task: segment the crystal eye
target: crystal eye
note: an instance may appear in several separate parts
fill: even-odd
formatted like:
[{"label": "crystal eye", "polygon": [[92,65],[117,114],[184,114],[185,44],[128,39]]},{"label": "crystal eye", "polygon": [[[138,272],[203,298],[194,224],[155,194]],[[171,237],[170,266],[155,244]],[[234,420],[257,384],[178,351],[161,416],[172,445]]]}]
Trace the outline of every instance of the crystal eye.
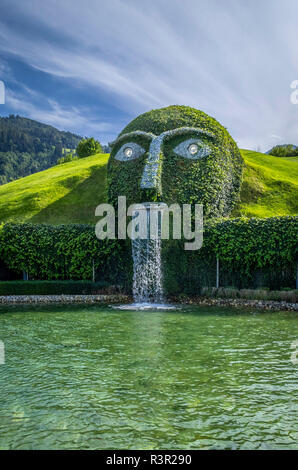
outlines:
[{"label": "crystal eye", "polygon": [[129,158],[132,156],[133,152],[132,148],[131,147],[127,147],[124,152],[126,157]]},{"label": "crystal eye", "polygon": [[193,160],[198,160],[203,158],[211,154],[211,148],[203,141],[197,138],[191,138],[183,141],[179,144],[173,149],[175,154],[181,157]]},{"label": "crystal eye", "polygon": [[135,142],[128,142],[121,146],[121,147],[117,152],[115,155],[115,159],[119,161],[125,162],[134,160],[142,156],[146,151],[143,147]]},{"label": "crystal eye", "polygon": [[198,145],[194,144],[191,144],[188,149],[191,155],[195,155],[198,151]]}]

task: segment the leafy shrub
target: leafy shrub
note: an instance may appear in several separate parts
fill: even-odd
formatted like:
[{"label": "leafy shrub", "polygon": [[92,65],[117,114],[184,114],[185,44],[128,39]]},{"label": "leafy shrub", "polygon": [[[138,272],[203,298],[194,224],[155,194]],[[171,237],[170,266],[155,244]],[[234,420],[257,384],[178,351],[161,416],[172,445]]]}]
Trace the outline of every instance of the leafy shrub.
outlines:
[{"label": "leafy shrub", "polygon": [[81,140],[78,144],[76,150],[77,155],[81,158],[87,157],[93,155],[97,153],[102,153],[102,148],[99,142],[92,137],[90,138],[86,138]]}]

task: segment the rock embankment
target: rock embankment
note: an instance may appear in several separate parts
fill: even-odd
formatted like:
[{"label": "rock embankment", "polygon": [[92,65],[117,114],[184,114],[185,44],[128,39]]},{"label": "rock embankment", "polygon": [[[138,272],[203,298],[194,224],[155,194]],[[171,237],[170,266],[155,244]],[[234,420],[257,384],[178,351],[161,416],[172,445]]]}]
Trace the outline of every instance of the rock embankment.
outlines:
[{"label": "rock embankment", "polygon": [[16,295],[0,296],[0,304],[34,304],[38,303],[45,304],[54,304],[52,303],[65,304],[71,303],[89,304],[100,303],[98,304],[121,303],[128,303],[131,299],[129,296],[120,294],[110,294],[108,295]]},{"label": "rock embankment", "polygon": [[200,297],[193,298],[183,299],[183,302],[173,299],[173,301],[185,304],[195,305],[218,306],[245,308],[252,308],[268,310],[277,310],[298,311],[298,303],[293,303],[284,301],[262,300],[238,299],[214,298]]},{"label": "rock embankment", "polygon": [[[0,296],[0,304],[104,304],[127,303],[131,303],[133,298],[128,295],[118,294],[110,294],[106,295],[100,294],[102,295],[16,295]],[[181,305],[194,305],[217,306],[244,308],[250,308],[276,311],[281,310],[294,311],[298,311],[298,303],[292,303],[284,301],[262,300],[234,299],[198,297],[181,299],[172,297],[169,301]]]}]

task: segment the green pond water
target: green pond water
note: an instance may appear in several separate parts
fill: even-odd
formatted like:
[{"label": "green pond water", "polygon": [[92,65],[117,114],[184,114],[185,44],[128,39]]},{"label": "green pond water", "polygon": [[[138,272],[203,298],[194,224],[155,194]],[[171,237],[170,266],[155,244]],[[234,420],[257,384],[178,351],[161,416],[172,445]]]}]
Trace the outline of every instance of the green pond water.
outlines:
[{"label": "green pond water", "polygon": [[118,311],[105,307],[16,307],[0,307],[0,339],[5,343],[6,361],[0,368],[0,449],[297,449],[297,366],[291,362],[291,343],[298,339],[297,314],[284,312],[272,313],[200,307],[165,312]]}]

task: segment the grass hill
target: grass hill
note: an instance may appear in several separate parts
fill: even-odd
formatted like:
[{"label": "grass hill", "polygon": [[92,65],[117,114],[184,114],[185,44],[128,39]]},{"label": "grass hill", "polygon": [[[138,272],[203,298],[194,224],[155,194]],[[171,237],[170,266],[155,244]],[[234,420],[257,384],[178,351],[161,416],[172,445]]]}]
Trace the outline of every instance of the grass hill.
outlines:
[{"label": "grass hill", "polygon": [[67,223],[86,223],[95,221],[94,212],[96,205],[106,200],[106,166],[109,154],[98,154],[93,156],[58,165],[49,169],[0,186],[0,222],[7,221],[38,223],[50,223],[54,224]]},{"label": "grass hill", "polygon": [[[11,221],[15,222],[48,223],[56,224],[65,223],[95,223],[94,210],[97,205],[106,201],[106,167],[108,159],[108,154],[98,154],[93,156],[56,166],[49,169],[0,186],[0,223]],[[241,150],[246,165],[241,193],[241,200],[233,212],[232,216],[265,217],[283,215],[293,215],[298,213],[298,157],[280,158],[247,150]]]},{"label": "grass hill", "polygon": [[236,216],[243,215],[249,217],[268,217],[280,215],[294,215],[298,214],[298,157],[289,157],[282,158],[247,150],[241,150],[245,163],[245,168],[243,181],[241,189],[240,202],[234,210],[232,215]]},{"label": "grass hill", "polygon": [[10,115],[9,117],[0,117],[0,184],[4,184],[11,181],[48,168],[56,164],[58,158],[60,158],[66,149],[75,149],[81,137],[70,132],[61,131],[51,126],[29,119],[19,116]]}]

